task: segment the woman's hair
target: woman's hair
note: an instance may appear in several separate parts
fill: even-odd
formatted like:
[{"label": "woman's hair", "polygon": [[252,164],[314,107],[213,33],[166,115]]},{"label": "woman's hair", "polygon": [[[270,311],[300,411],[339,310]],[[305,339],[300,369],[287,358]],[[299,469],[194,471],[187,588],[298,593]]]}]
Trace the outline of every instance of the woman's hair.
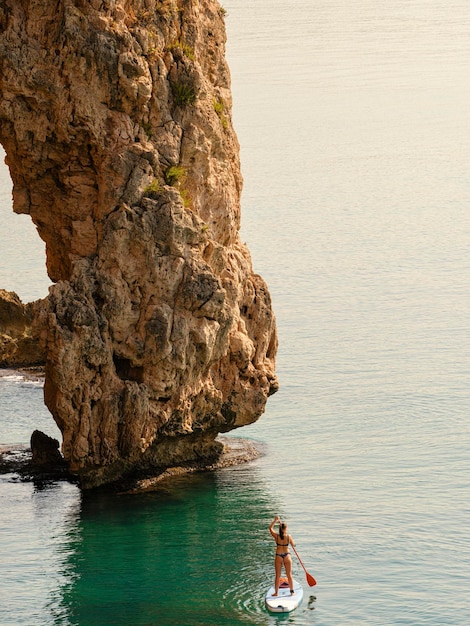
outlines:
[{"label": "woman's hair", "polygon": [[284,522],[280,524],[279,529],[279,535],[281,539],[284,539],[284,533],[286,529],[287,526]]}]

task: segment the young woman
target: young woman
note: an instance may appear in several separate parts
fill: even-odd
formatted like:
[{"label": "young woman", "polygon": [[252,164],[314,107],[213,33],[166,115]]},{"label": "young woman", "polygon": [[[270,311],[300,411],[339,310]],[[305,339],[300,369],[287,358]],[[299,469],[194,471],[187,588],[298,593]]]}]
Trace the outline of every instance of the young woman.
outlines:
[{"label": "young woman", "polygon": [[[292,576],[292,560],[289,551],[289,545],[296,546],[292,538],[287,532],[287,524],[281,521],[278,515],[276,516],[270,526],[269,530],[276,543],[275,566],[275,581],[274,585],[275,589],[274,596],[278,595],[282,566],[284,566],[290,589],[291,595],[294,593],[294,586]],[[277,534],[274,530],[274,525],[279,521],[279,531]]]}]

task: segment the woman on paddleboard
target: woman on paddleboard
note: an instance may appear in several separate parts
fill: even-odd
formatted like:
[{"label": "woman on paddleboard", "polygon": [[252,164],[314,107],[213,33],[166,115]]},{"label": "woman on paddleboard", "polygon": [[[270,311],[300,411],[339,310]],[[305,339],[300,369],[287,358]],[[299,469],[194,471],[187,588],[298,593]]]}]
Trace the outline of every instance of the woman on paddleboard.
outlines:
[{"label": "woman on paddleboard", "polygon": [[[294,594],[294,585],[292,575],[292,560],[289,551],[289,545],[296,546],[292,538],[287,531],[287,524],[281,521],[279,516],[276,516],[270,526],[269,530],[276,543],[275,566],[275,581],[274,585],[275,591],[273,595],[276,596],[278,593],[282,568],[284,566],[290,589],[291,595]],[[277,522],[279,522],[279,532],[274,532],[274,527]]]}]

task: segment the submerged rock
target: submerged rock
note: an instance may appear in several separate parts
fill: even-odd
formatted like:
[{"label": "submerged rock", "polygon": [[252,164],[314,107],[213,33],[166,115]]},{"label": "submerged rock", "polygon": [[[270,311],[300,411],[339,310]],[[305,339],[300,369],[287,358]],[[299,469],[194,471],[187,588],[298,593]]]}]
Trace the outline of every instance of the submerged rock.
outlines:
[{"label": "submerged rock", "polygon": [[13,184],[14,211],[30,214],[46,244],[48,274],[55,283],[39,311],[40,335],[46,354],[45,401],[63,434],[63,455],[85,488],[116,480],[140,468],[163,468],[191,462],[210,463],[220,455],[223,445],[214,439],[220,433],[254,422],[263,413],[268,396],[279,388],[274,369],[278,338],[269,293],[264,281],[253,272],[249,251],[239,238],[241,178],[237,140],[231,124],[230,74],[224,58],[225,38],[223,11],[216,0],[99,0],[91,2],[60,0],[52,5],[3,0],[0,10],[0,120],[0,140],[6,151]]}]

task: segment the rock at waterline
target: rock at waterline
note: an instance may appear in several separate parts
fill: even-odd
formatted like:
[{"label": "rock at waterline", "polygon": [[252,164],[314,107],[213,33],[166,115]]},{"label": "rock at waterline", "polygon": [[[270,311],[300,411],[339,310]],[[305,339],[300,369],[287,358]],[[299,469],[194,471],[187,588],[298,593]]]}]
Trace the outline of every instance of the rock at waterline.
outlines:
[{"label": "rock at waterline", "polygon": [[49,436],[38,430],[36,430],[32,433],[30,442],[31,448],[31,464],[35,467],[59,467],[63,466],[65,462],[60,450],[60,445],[58,440]]}]

